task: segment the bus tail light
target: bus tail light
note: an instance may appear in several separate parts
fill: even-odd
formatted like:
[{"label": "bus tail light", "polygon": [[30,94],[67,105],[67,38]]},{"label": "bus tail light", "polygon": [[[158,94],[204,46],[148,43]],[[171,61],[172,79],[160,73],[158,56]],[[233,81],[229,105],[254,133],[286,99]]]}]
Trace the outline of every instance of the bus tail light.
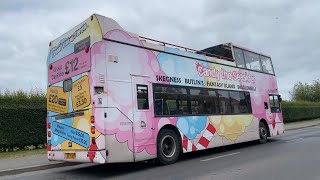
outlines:
[{"label": "bus tail light", "polygon": [[96,140],[95,137],[92,137],[92,144],[96,144]]},{"label": "bus tail light", "polygon": [[48,131],[48,137],[51,137],[51,131]]},{"label": "bus tail light", "polygon": [[91,116],[90,118],[90,122],[93,123],[95,122],[95,120],[94,116]]},{"label": "bus tail light", "polygon": [[93,125],[91,128],[91,133],[94,134],[95,134],[95,127]]},{"label": "bus tail light", "polygon": [[48,123],[47,126],[48,129],[51,129],[51,123]]},{"label": "bus tail light", "polygon": [[89,47],[85,47],[84,51],[85,49],[85,53],[88,53],[89,51]]}]

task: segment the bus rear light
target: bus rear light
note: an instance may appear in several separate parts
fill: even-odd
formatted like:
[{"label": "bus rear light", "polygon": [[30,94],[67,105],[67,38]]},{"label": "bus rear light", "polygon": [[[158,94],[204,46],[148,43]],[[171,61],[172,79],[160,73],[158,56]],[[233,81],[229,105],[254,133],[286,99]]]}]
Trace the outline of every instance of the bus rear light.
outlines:
[{"label": "bus rear light", "polygon": [[95,122],[94,116],[91,116],[90,118],[90,122],[93,123]]},{"label": "bus rear light", "polygon": [[51,123],[48,123],[47,126],[48,129],[51,129]]},{"label": "bus rear light", "polygon": [[91,133],[94,134],[95,134],[95,127],[93,125],[91,128]]},{"label": "bus rear light", "polygon": [[49,67],[50,71],[51,70],[53,69],[53,65],[51,64]]},{"label": "bus rear light", "polygon": [[92,137],[92,144],[96,144],[96,142],[95,137]]},{"label": "bus rear light", "polygon": [[48,137],[51,137],[51,131],[48,131]]},{"label": "bus rear light", "polygon": [[88,53],[89,51],[89,47],[85,47],[84,51],[85,49],[85,53]]}]

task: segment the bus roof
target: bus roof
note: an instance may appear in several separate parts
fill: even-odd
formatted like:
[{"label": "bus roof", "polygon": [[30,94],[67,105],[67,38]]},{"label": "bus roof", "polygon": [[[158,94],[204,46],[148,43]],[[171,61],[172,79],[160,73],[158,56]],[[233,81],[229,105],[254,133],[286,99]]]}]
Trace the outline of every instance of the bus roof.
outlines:
[{"label": "bus roof", "polygon": [[[232,47],[235,47],[243,49],[254,53],[263,55],[264,56],[270,57],[270,56],[262,54],[263,53],[258,53],[247,48],[231,43],[226,43],[210,47],[203,50],[197,50],[190,48],[170,43],[153,39],[137,35],[138,34],[132,33],[127,31],[127,32],[136,37],[140,39],[140,41],[150,41],[151,44],[159,43],[164,46],[171,46],[178,49],[189,52],[199,54],[201,54],[205,56],[212,57],[231,62],[235,62],[232,51]],[[91,16],[84,21],[82,22],[85,22],[93,19],[94,16],[99,22],[99,24],[102,35],[104,34],[106,29],[106,25],[102,23],[104,21],[109,23],[106,24],[114,26],[112,27],[124,30],[116,21],[110,18],[96,14],[92,14]],[[76,30],[80,24],[76,26],[70,30],[54,40],[50,42],[50,47],[56,46],[60,43],[62,38],[65,38],[65,36]],[[212,49],[219,46],[228,47],[230,48],[230,52],[224,53],[219,53],[219,51],[213,50]]]}]

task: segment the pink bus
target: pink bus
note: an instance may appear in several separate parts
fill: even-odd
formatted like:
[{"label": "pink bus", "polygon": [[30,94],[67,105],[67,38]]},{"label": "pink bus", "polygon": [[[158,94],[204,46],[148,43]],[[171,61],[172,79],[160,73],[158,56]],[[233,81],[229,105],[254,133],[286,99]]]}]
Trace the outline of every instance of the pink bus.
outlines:
[{"label": "pink bus", "polygon": [[63,161],[105,163],[133,162],[157,159],[163,164],[170,164],[175,162],[180,154],[195,151],[243,142],[256,140],[262,143],[267,143],[267,138],[285,133],[280,103],[281,99],[278,90],[276,78],[270,57],[230,43],[218,45],[199,51],[143,37],[125,30],[116,22],[109,18],[94,14],[80,24],[50,43],[47,61],[48,74],[47,123],[48,159],[54,161]]}]

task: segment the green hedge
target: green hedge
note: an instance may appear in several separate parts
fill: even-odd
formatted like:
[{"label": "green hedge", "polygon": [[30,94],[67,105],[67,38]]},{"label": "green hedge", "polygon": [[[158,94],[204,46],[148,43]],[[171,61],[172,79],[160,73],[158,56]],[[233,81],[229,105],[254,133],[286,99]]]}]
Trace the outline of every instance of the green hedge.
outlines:
[{"label": "green hedge", "polygon": [[320,118],[320,106],[313,107],[311,106],[306,106],[304,107],[283,107],[283,114],[284,122],[290,122],[302,120],[311,119]]},{"label": "green hedge", "polygon": [[314,102],[298,101],[295,101],[291,102],[283,102],[282,105],[282,110],[284,121],[285,122],[292,122],[296,121],[303,120],[311,119],[320,118],[320,103]]},{"label": "green hedge", "polygon": [[46,108],[0,108],[0,148],[7,148],[22,147],[32,145],[36,146],[40,144],[44,144],[46,141]]},{"label": "green hedge", "polygon": [[[38,91],[29,94],[21,91],[11,92],[7,91],[3,93],[0,92],[0,149],[13,148],[17,147],[21,148],[32,145],[37,146],[37,145],[46,143],[46,98],[45,93]],[[284,122],[290,122],[308,119],[320,118],[320,103],[299,101],[295,102],[284,102],[282,104],[282,110]]]},{"label": "green hedge", "polygon": [[3,92],[0,92],[0,149],[11,149],[16,147],[23,148],[26,146],[34,145],[35,146],[46,143],[46,100],[45,93],[38,91],[29,92],[17,91],[12,92],[7,91]]}]

